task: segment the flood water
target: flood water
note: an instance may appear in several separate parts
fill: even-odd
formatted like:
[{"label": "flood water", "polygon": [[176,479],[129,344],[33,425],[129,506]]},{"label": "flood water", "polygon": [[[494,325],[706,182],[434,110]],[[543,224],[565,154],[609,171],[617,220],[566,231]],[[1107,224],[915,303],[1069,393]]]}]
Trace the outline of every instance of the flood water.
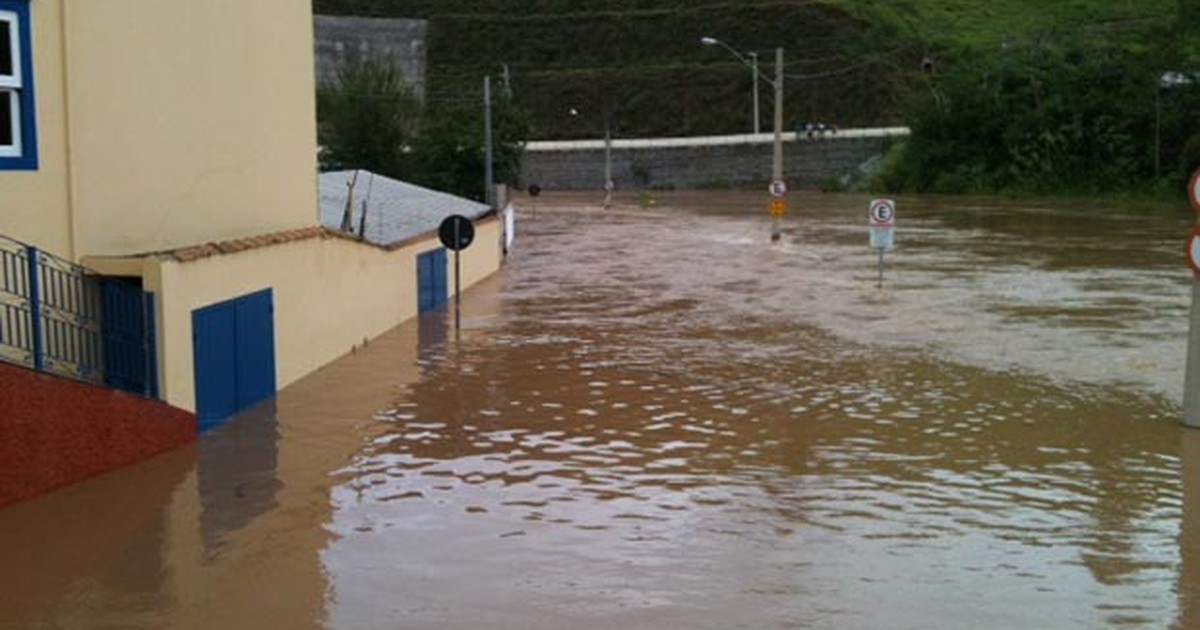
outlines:
[{"label": "flood water", "polygon": [[464,296],[461,335],[441,315],[412,322],[282,392],[277,400],[203,437],[195,446],[0,512],[0,626],[17,628],[1031,628],[1200,628],[1200,432],[1179,427],[1190,281],[1181,250],[1193,217],[1188,210],[953,199],[899,199],[897,248],[889,254],[882,289],[866,236],[867,198],[802,196],[778,244],[770,244],[761,194],[669,195],[648,208],[629,203],[602,211],[589,195],[520,199],[517,245],[501,274]]}]

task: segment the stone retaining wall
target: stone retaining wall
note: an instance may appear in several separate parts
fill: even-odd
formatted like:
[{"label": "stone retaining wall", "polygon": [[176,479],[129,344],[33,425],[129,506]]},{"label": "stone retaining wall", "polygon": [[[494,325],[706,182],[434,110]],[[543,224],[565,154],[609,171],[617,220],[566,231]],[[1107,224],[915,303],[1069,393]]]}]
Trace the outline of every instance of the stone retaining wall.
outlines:
[{"label": "stone retaining wall", "polygon": [[[682,189],[737,188],[763,185],[771,180],[773,152],[771,136],[767,135],[702,139],[679,139],[663,141],[614,141],[611,149],[612,173],[616,186],[621,189]],[[827,178],[857,178],[867,172],[900,133],[891,134],[843,134],[808,137],[784,134],[784,178],[793,189],[814,188]],[[523,158],[522,181],[525,186],[535,184],[546,190],[600,190],[604,188],[605,152],[603,140],[569,143],[529,143]]]}]

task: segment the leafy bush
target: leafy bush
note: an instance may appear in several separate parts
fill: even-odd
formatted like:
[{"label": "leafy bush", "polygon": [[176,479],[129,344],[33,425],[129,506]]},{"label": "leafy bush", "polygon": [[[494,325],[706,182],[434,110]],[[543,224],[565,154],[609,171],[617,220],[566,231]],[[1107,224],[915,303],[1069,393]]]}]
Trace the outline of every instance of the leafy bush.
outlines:
[{"label": "leafy bush", "polygon": [[976,53],[941,75],[929,78],[915,97],[908,116],[914,133],[900,153],[887,161],[877,181],[893,190],[948,192],[1106,193],[1119,190],[1148,189],[1154,186],[1155,102],[1159,74],[1166,61],[1139,48],[1112,48],[1061,38],[988,54]]},{"label": "leafy bush", "polygon": [[[465,104],[456,107],[444,106],[428,111],[422,131],[413,144],[411,181],[427,187],[478,200],[484,200],[485,161],[483,104],[481,98],[479,104],[473,107]],[[493,175],[495,182],[519,187],[520,161],[528,131],[527,114],[504,95],[493,96]]]},{"label": "leafy bush", "polygon": [[420,119],[420,104],[398,69],[387,63],[375,60],[367,60],[341,67],[335,80],[329,85],[320,87],[317,92],[318,140],[321,147],[320,161],[324,169],[363,168],[392,178],[403,178],[405,169],[405,148],[414,135]]},{"label": "leafy bush", "polygon": [[[424,110],[397,68],[381,60],[367,60],[340,68],[335,82],[318,89],[318,134],[321,147],[321,167],[326,170],[360,168],[427,187],[478,200],[484,200],[485,163],[483,105],[482,97],[472,103],[463,100],[456,105],[435,106]],[[505,95],[493,96],[493,161],[495,182],[517,186],[520,169],[520,159],[529,128],[528,116]]]}]

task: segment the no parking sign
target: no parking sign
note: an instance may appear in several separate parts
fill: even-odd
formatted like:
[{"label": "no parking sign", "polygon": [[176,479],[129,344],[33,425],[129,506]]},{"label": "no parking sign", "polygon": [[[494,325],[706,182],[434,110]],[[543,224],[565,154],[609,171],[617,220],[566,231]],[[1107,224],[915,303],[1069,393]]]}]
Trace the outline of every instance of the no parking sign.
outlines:
[{"label": "no parking sign", "polygon": [[894,200],[886,199],[875,199],[870,202],[870,247],[881,250],[894,248],[894,234],[896,223],[896,212]]}]

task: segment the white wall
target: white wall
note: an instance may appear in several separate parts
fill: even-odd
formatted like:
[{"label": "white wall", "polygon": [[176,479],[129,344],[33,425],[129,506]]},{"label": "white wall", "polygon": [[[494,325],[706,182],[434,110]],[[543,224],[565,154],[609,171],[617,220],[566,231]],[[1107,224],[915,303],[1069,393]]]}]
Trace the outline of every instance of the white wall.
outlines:
[{"label": "white wall", "polygon": [[[193,310],[268,288],[273,289],[277,387],[282,388],[345,354],[366,339],[372,339],[417,314],[416,254],[440,247],[434,235],[392,251],[338,237],[322,237],[189,261],[147,259],[143,276],[145,288],[158,294],[160,380],[163,398],[171,404],[189,410],[195,410],[191,317]],[[491,219],[478,224],[475,243],[462,253],[464,289],[494,273],[500,266],[499,220]],[[452,284],[453,266],[447,270]],[[448,265],[453,265],[453,256],[448,256]]]}]

